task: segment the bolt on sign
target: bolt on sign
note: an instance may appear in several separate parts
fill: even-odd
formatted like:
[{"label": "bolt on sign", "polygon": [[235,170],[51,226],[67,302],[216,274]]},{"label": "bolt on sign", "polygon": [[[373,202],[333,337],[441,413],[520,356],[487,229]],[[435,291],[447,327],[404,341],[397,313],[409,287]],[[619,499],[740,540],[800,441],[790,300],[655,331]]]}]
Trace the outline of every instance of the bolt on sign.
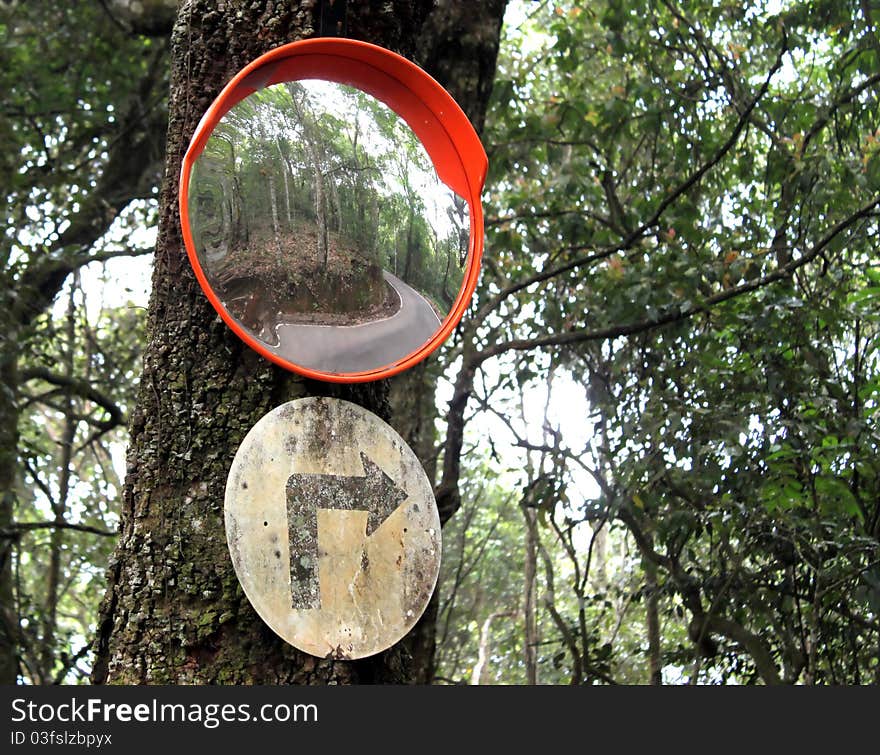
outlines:
[{"label": "bolt on sign", "polygon": [[[227,84],[197,126],[182,164],[179,201],[183,238],[197,281],[221,318],[248,346],[276,364],[313,379],[350,384],[388,377],[415,365],[437,348],[459,323],[476,287],[483,247],[482,191],[489,162],[471,123],[449,94],[420,68],[395,53],[361,41],[321,37],[280,46],[250,63]],[[236,573],[252,605],[273,631],[298,648],[321,657],[358,658],[377,653],[398,641],[421,617],[436,583],[440,556],[440,524],[430,484],[415,455],[389,426],[362,408],[343,401],[318,398],[290,402],[268,413],[253,427],[238,450],[226,483],[225,514],[228,545]]]},{"label": "bolt on sign", "polygon": [[227,482],[224,508],[227,539],[235,571],[247,597],[261,618],[287,642],[315,656],[354,659],[377,653],[401,639],[422,615],[435,586],[440,567],[440,524],[431,486],[415,454],[389,425],[357,405],[336,399],[308,398],[288,402],[268,413],[251,429],[236,453]]}]

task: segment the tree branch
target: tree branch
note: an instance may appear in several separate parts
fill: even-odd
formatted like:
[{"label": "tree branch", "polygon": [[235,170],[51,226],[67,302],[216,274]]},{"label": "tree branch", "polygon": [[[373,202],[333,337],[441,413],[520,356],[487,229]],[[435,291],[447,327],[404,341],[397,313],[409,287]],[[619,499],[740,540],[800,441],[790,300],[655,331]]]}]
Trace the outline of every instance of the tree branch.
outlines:
[{"label": "tree branch", "polygon": [[175,0],[153,0],[145,2],[133,2],[129,0],[97,0],[111,22],[124,33],[128,34],[155,37],[166,37],[171,34],[175,16],[176,4]]},{"label": "tree branch", "polygon": [[15,286],[19,294],[12,309],[12,318],[24,327],[48,307],[71,272],[94,259],[107,259],[120,254],[115,252],[90,253],[91,247],[102,237],[118,215],[135,199],[143,197],[158,173],[168,118],[155,95],[164,67],[159,64],[167,51],[165,45],[160,45],[145,75],[133,95],[131,105],[121,123],[118,135],[108,146],[109,156],[96,186],[82,203],[79,212],[70,218],[70,224],[53,248],[47,249],[21,272]]},{"label": "tree branch", "polygon": [[781,66],[785,49],[784,45],[780,50],[774,63],[758,92],[740,114],[732,132],[727,139],[711,158],[698,168],[680,184],[669,192],[660,202],[650,217],[618,243],[537,274],[504,289],[480,308],[473,319],[478,322],[484,320],[504,299],[530,286],[556,277],[586,264],[597,261],[629,248],[658,223],[666,210],[683,195],[701,180],[711,169],[715,167],[736,144],[741,134],[748,124],[752,112],[768,90],[772,79]]},{"label": "tree branch", "polygon": [[518,339],[497,343],[475,354],[474,358],[478,365],[487,359],[512,350],[528,350],[550,346],[568,345],[632,335],[687,319],[705,312],[722,303],[790,277],[799,269],[817,258],[834,239],[861,219],[871,216],[880,203],[879,196],[835,225],[805,254],[761,278],[721,291],[686,309],[673,306],[667,312],[656,317],[595,330],[583,329],[551,334],[531,339]]},{"label": "tree branch", "polygon": [[80,397],[91,401],[99,406],[108,413],[109,419],[95,425],[105,431],[126,423],[126,416],[114,401],[94,387],[94,385],[85,380],[78,378],[55,373],[44,367],[35,367],[24,368],[20,373],[22,385],[31,380],[39,380],[68,389]]},{"label": "tree branch", "polygon": [[821,117],[817,118],[809,130],[805,133],[802,144],[801,150],[805,151],[808,144],[816,135],[820,131],[829,123],[833,115],[840,107],[849,103],[861,93],[880,82],[880,73],[875,73],[867,78],[858,85],[851,88],[845,92],[831,104],[828,107]]},{"label": "tree branch", "polygon": [[710,614],[705,616],[705,624],[707,631],[721,635],[737,643],[748,653],[754,662],[759,675],[767,685],[777,685],[782,684],[776,664],[766,643],[757,635],[749,631],[736,622],[716,615]]},{"label": "tree branch", "polygon": [[0,537],[12,539],[17,537],[26,532],[34,531],[44,529],[62,529],[73,530],[108,537],[114,537],[119,533],[88,525],[79,524],[62,521],[44,521],[42,522],[17,522],[9,527],[0,530]]},{"label": "tree branch", "polygon": [[[79,660],[88,655],[92,647],[92,642],[87,642],[71,657],[65,659],[63,665],[54,678],[53,685],[60,685],[64,683],[64,680],[68,672],[75,667]],[[66,658],[62,653],[62,659]]]},{"label": "tree branch", "polygon": [[703,607],[699,588],[694,582],[692,577],[685,572],[675,558],[658,553],[653,547],[634,514],[623,505],[617,516],[627,527],[643,557],[650,562],[665,569],[673,579],[696,623],[701,627],[700,636],[710,632],[721,635],[737,643],[751,656],[761,677],[767,685],[777,685],[781,683],[780,677],[770,649],[763,639],[736,622],[705,611]]}]

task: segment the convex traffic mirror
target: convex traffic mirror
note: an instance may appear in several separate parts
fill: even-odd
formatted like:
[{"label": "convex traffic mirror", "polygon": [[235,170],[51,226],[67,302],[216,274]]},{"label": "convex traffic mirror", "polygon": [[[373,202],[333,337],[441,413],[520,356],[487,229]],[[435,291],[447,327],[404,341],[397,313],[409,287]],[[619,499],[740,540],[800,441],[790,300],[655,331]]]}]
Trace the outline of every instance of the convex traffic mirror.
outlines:
[{"label": "convex traffic mirror", "polygon": [[418,67],[390,51],[354,40],[324,38],[293,43],[273,50],[247,66],[224,89],[197,127],[182,166],[180,201],[183,236],[196,277],[218,313],[239,337],[262,355],[291,370],[322,380],[353,382],[390,376],[417,363],[443,342],[461,318],[477,282],[483,239],[481,194],[487,167],[485,152],[467,118],[445,90]]}]

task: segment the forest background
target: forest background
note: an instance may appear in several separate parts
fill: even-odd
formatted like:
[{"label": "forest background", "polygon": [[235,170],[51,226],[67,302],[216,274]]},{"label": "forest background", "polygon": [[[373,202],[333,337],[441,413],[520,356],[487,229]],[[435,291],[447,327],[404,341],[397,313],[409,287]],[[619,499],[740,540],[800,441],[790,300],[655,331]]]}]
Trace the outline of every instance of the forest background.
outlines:
[{"label": "forest background", "polygon": [[[475,300],[453,337],[419,372],[437,391],[388,399],[403,424],[420,427],[417,449],[433,482],[445,528],[442,580],[426,618],[433,640],[413,652],[412,680],[439,683],[721,683],[880,684],[880,430],[877,419],[880,276],[877,248],[880,177],[880,4],[871,1],[749,2],[509,2],[482,139],[490,158],[485,265]],[[136,463],[124,452],[139,394],[173,405],[189,392],[193,363],[157,379],[141,365],[149,338],[146,311],[168,116],[173,3],[82,0],[60,4],[8,2],[0,5],[3,105],[0,134],[4,214],[0,300],[0,670],[3,680],[42,684],[106,678],[108,622],[119,627],[119,604],[100,604],[129,544],[116,549],[126,485]],[[146,680],[200,681],[200,667],[225,660],[229,682],[243,679],[223,656],[223,637],[241,616],[214,609],[229,588],[198,580],[177,563],[181,588],[191,590],[204,624],[171,633],[162,677],[153,667],[137,672]],[[227,467],[236,444],[201,449],[192,437],[167,449],[183,463],[205,452]],[[146,575],[138,585],[156,602],[170,583]],[[125,615],[146,637],[162,622]]]}]

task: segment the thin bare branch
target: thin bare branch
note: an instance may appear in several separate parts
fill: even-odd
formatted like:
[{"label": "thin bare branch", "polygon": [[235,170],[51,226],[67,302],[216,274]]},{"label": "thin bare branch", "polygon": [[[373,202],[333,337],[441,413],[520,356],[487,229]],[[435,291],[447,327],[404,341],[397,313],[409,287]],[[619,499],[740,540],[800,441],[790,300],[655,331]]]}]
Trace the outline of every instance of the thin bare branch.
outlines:
[{"label": "thin bare branch", "polygon": [[118,533],[94,526],[74,523],[63,521],[44,521],[40,522],[17,522],[7,528],[0,530],[0,537],[7,538],[15,538],[20,537],[23,533],[46,529],[62,529],[78,531],[108,537],[115,537]]}]

